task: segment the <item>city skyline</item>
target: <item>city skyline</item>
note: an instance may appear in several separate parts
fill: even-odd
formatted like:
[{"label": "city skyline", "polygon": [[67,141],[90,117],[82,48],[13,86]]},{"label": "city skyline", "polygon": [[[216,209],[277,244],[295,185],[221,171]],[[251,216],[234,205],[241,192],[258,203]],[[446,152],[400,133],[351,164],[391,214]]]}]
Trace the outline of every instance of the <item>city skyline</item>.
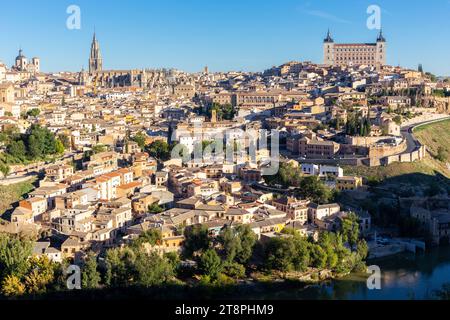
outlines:
[{"label": "city skyline", "polygon": [[[0,60],[11,67],[20,47],[28,58],[35,56],[41,57],[43,72],[78,71],[83,67],[88,68],[89,49],[94,29],[101,46],[105,69],[175,68],[191,72],[201,71],[206,64],[211,71],[261,71],[292,60],[319,63],[323,62],[322,41],[328,27],[337,42],[373,42],[380,30],[369,30],[366,25],[368,15],[366,11],[372,1],[352,1],[343,5],[326,0],[314,3],[303,1],[286,1],[281,5],[268,1],[256,6],[256,1],[248,1],[242,5],[230,0],[227,4],[210,3],[200,0],[185,4],[174,0],[165,4],[131,2],[126,8],[114,3],[106,5],[100,3],[92,4],[82,0],[74,4],[81,8],[81,30],[69,30],[66,26],[68,0],[57,4],[45,0],[34,12],[20,12],[22,19],[17,19],[19,9],[7,3],[4,11],[9,13],[0,20],[0,28],[11,31],[0,35]],[[389,42],[387,64],[415,68],[422,62],[425,70],[440,75],[450,75],[450,68],[442,65],[450,50],[450,46],[428,35],[450,29],[450,23],[444,22],[445,11],[442,6],[450,6],[447,0],[432,6],[416,3],[410,4],[406,11],[402,9],[404,1],[397,3],[379,1],[384,32]],[[417,24],[418,19],[432,14],[435,18],[425,24]],[[427,51],[430,46],[437,49]]]},{"label": "city skyline", "polygon": [[24,0],[18,4],[7,1],[0,12],[0,126],[0,300],[6,304],[28,301],[68,303],[78,301],[139,303],[136,307],[99,308],[111,310],[155,310],[167,318],[243,318],[287,319],[292,314],[317,309],[300,301],[446,300],[450,294],[450,67],[446,64],[450,51],[450,44],[442,37],[450,28],[447,13],[450,0],[435,0],[432,5],[402,0],[373,0],[245,1],[178,0],[150,1]]}]

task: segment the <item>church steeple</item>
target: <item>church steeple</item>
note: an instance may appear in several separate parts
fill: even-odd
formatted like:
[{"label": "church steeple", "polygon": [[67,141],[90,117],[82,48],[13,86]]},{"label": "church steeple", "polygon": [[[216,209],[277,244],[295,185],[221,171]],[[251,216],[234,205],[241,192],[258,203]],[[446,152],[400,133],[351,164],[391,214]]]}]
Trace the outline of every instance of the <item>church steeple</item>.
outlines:
[{"label": "church steeple", "polygon": [[333,43],[334,41],[331,36],[330,29],[328,29],[327,35],[325,39],[324,40],[325,43]]},{"label": "church steeple", "polygon": [[383,35],[382,29],[380,29],[380,32],[377,39],[377,42],[386,42],[386,40]]},{"label": "church steeple", "polygon": [[99,71],[102,71],[103,67],[103,60],[101,55],[100,48],[99,44],[97,40],[95,31],[94,31],[90,54],[89,63],[89,72],[92,73]]}]

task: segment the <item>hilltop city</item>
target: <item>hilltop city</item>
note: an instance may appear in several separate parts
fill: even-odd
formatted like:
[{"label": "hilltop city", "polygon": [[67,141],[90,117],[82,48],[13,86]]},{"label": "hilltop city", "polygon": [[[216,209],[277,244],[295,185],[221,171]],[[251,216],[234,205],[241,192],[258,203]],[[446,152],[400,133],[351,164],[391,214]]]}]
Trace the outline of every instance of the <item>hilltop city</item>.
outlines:
[{"label": "hilltop city", "polygon": [[[313,282],[364,269],[366,259],[441,245],[449,240],[450,231],[448,151],[444,145],[436,149],[431,139],[421,139],[419,127],[447,120],[450,112],[450,82],[425,71],[421,64],[413,69],[386,65],[389,49],[387,32],[380,31],[373,43],[337,43],[329,30],[323,40],[323,62],[293,61],[258,72],[212,72],[206,67],[201,72],[189,73],[173,69],[106,70],[101,51],[101,34],[93,34],[87,69],[76,72],[43,73],[39,57],[27,58],[27,48],[20,49],[12,68],[0,63],[0,167],[3,198],[0,242],[21,246],[31,266],[23,271],[0,272],[2,294],[7,297],[52,292],[58,283],[57,271],[51,271],[49,278],[33,273],[32,264],[57,269],[74,264],[82,269],[82,288],[92,289],[138,285],[148,286],[178,281],[189,283],[227,284],[260,279],[281,273]],[[435,176],[408,181],[412,173],[400,170],[419,167]]]}]

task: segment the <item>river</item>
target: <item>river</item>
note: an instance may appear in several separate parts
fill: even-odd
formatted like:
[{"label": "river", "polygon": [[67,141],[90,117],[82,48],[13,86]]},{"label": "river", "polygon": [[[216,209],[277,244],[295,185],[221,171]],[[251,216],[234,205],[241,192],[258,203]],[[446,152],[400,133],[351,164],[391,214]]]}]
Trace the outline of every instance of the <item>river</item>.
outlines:
[{"label": "river", "polygon": [[299,288],[291,287],[286,290],[280,290],[264,295],[264,299],[303,299],[364,300],[410,300],[435,299],[434,291],[441,289],[445,283],[450,283],[450,247],[430,249],[428,252],[416,254],[406,253],[374,260],[368,261],[368,265],[376,265],[380,267],[381,271],[381,290],[369,290],[367,286],[367,278],[370,274],[352,274],[342,279],[329,281],[318,285],[312,285],[305,288],[297,287]]}]

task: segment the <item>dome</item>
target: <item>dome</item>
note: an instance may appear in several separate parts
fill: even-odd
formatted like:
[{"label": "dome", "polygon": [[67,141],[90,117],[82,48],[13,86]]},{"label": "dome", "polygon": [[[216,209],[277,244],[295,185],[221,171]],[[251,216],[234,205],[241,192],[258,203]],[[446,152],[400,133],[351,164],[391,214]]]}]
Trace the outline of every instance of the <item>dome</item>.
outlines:
[{"label": "dome", "polygon": [[23,51],[21,48],[19,51],[19,54],[16,58],[16,60],[21,60],[19,59],[27,58],[23,55]]}]

